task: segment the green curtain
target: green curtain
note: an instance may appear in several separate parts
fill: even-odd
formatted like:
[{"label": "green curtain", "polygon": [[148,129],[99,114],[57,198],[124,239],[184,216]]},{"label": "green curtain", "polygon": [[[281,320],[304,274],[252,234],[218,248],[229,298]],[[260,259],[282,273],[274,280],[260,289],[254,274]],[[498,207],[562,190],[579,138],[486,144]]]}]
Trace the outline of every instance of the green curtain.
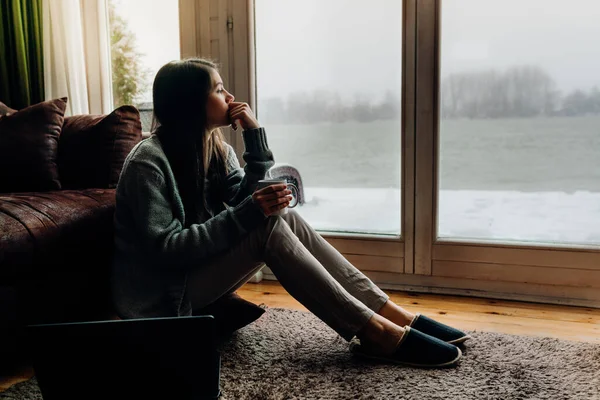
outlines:
[{"label": "green curtain", "polygon": [[10,107],[17,110],[44,100],[43,48],[42,25],[42,0],[0,0],[0,100]]}]

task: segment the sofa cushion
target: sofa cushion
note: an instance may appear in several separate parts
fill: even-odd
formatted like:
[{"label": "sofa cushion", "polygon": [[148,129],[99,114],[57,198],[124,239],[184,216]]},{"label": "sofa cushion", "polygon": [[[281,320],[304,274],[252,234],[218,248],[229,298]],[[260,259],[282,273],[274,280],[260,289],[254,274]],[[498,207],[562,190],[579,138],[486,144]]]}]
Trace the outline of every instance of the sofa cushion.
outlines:
[{"label": "sofa cushion", "polygon": [[138,110],[132,106],[125,105],[116,109],[108,115],[78,115],[66,118],[60,138],[58,150],[58,163],[62,189],[103,188],[116,188],[122,167],[126,157],[131,150],[142,138],[141,124]]},{"label": "sofa cushion", "polygon": [[[93,260],[111,256],[113,238],[113,216],[115,204],[115,189],[87,189],[79,191],[66,190],[47,192],[37,192],[0,195],[0,281],[7,282],[25,279],[30,280],[44,271],[32,270],[36,268],[46,269],[50,273],[56,273],[60,270],[88,268]],[[71,266],[73,259],[77,263]]]},{"label": "sofa cushion", "polygon": [[61,189],[58,172],[57,161],[58,142],[63,124],[67,98],[61,98],[36,104],[0,118],[0,192],[47,191]]}]

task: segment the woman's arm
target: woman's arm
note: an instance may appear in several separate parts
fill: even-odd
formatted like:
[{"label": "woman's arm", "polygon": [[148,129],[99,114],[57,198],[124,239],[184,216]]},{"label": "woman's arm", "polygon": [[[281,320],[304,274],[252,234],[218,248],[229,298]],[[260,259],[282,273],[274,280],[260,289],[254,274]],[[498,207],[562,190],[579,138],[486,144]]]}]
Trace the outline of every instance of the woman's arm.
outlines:
[{"label": "woman's arm", "polygon": [[268,147],[266,135],[264,128],[258,128],[254,129],[246,130],[242,133],[246,150],[242,156],[246,162],[244,169],[241,168],[236,155],[232,147],[228,145],[229,150],[228,157],[227,166],[228,174],[223,178],[222,195],[223,201],[230,206],[235,207],[254,192],[256,185],[259,180],[263,179],[268,169],[274,165],[274,160],[272,152]]},{"label": "woman's arm", "polygon": [[197,264],[207,258],[230,248],[246,233],[256,228],[266,218],[259,206],[253,202],[251,196],[244,199],[234,207],[225,210],[201,224],[194,224],[185,229],[179,215],[183,215],[183,205],[175,198],[173,189],[167,184],[159,169],[149,164],[138,162],[130,162],[127,171],[122,178],[123,191],[129,208],[128,212],[132,213],[136,231],[136,239],[143,254],[151,260],[167,265],[187,266]]}]

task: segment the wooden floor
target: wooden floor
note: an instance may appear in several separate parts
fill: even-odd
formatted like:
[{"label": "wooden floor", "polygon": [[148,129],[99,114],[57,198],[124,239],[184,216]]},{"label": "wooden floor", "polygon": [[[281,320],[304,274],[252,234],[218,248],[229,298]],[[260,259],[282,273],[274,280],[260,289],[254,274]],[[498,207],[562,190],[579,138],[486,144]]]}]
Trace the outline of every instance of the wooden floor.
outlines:
[{"label": "wooden floor", "polygon": [[[384,290],[390,297],[392,301],[413,313],[418,312],[460,329],[469,330],[499,332],[513,334],[555,338],[585,342],[600,343],[600,309],[541,304],[445,295],[425,294],[418,294],[410,292],[395,292]],[[260,283],[248,283],[238,291],[240,296],[257,304],[263,303],[270,307],[280,307],[307,311],[305,307],[290,296],[278,282],[264,280]]]},{"label": "wooden floor", "polygon": [[[460,329],[480,331],[487,331],[543,337],[551,337],[568,340],[596,343],[600,344],[600,309],[593,309],[582,307],[573,307],[465,297],[455,296],[385,291],[395,303],[414,313],[419,312]],[[280,307],[307,311],[304,307],[289,295],[278,282],[264,281],[260,283],[248,283],[238,291],[242,297],[257,304],[263,303],[272,308]],[[14,384],[30,378],[34,374],[30,366],[23,366],[9,376],[0,377],[0,393]]]}]

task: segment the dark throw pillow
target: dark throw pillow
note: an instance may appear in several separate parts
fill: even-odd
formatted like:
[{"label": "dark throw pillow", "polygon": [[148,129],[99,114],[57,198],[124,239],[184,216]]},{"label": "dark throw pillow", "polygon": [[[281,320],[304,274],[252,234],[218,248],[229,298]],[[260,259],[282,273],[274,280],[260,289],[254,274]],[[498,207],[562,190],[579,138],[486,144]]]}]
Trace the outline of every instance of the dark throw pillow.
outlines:
[{"label": "dark throw pillow", "polygon": [[217,326],[217,334],[219,339],[224,339],[239,329],[244,327],[257,320],[266,310],[257,305],[242,298],[235,292],[223,296],[204,308],[192,311],[194,315],[213,315]]},{"label": "dark throw pillow", "polygon": [[0,118],[0,192],[19,192],[61,190],[57,163],[58,143],[64,120],[67,98],[65,97],[35,104]]},{"label": "dark throw pillow", "polygon": [[133,106],[125,105],[118,108],[106,115],[78,115],[65,118],[58,149],[58,164],[62,189],[105,188],[115,188],[117,184],[125,159],[130,151],[142,138],[142,132],[139,111]]}]

